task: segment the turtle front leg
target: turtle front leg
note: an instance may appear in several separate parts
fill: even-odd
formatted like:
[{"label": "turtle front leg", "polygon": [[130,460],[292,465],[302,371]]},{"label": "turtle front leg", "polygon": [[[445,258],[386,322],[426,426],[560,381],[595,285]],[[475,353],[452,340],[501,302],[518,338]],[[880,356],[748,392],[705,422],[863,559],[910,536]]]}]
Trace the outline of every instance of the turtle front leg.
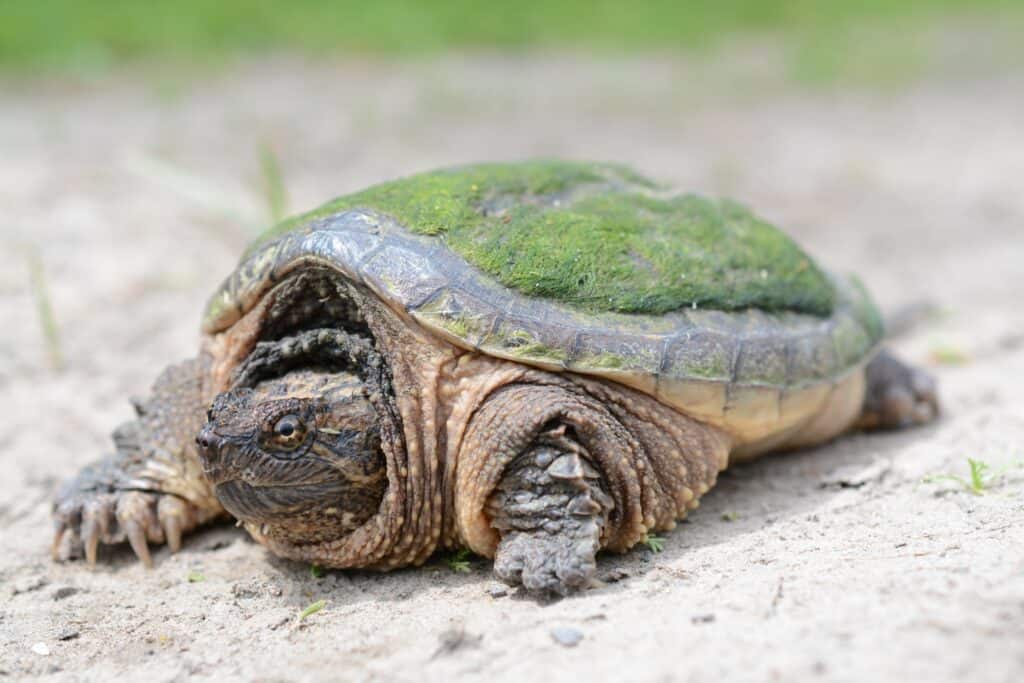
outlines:
[{"label": "turtle front leg", "polygon": [[547,434],[534,446],[512,462],[486,505],[492,526],[501,534],[494,565],[496,575],[510,585],[520,585],[532,592],[566,595],[586,586],[593,576],[602,532],[613,504],[611,498],[602,490],[598,473],[587,461],[580,448],[565,437],[563,429]]},{"label": "turtle front leg", "polygon": [[152,566],[148,545],[166,543],[173,552],[180,548],[183,535],[224,512],[203,475],[194,444],[195,436],[203,421],[204,407],[201,401],[202,361],[192,360],[168,368],[157,380],[150,398],[136,404],[137,418],[114,432],[115,453],[85,467],[59,489],[53,508],[55,531],[52,547],[54,559],[67,559],[84,554],[90,565],[96,564],[99,545],[128,542],[144,564]]},{"label": "turtle front leg", "polygon": [[922,369],[907,364],[888,351],[883,349],[866,367],[866,392],[862,412],[856,426],[862,429],[897,429],[931,422],[939,414],[939,404],[936,383],[931,374]]}]

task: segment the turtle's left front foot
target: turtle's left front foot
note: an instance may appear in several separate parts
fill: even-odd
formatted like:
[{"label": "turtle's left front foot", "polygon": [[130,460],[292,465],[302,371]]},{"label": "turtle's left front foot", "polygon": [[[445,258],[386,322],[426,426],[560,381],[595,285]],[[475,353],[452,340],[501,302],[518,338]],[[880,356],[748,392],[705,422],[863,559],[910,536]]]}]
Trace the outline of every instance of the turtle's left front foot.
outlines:
[{"label": "turtle's left front foot", "polygon": [[527,452],[512,464],[488,503],[492,526],[502,533],[494,564],[496,576],[510,585],[521,585],[531,592],[566,595],[588,585],[596,569],[595,555],[600,546],[600,535],[613,501],[600,488],[597,473],[578,452],[549,445],[541,445]]},{"label": "turtle's left front foot", "polygon": [[863,411],[857,426],[864,429],[892,429],[925,424],[936,418],[939,412],[939,406],[936,383],[933,377],[925,370],[906,364],[884,349],[869,364],[866,369],[867,386]]}]

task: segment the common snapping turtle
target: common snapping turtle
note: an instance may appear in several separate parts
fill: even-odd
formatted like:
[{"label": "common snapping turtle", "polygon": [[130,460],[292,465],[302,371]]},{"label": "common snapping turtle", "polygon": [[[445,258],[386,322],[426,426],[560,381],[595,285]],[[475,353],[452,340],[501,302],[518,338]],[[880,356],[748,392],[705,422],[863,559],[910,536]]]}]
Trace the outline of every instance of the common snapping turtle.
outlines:
[{"label": "common snapping turtle", "polygon": [[210,520],[231,514],[274,554],[330,567],[392,568],[421,563],[440,548],[464,547],[494,560],[498,577],[535,591],[569,592],[590,582],[598,550],[625,551],[653,532],[670,528],[693,508],[727,465],[773,451],[820,444],[851,428],[894,427],[927,422],[938,412],[933,380],[878,349],[884,333],[878,312],[859,281],[823,271],[791,240],[737,203],[672,194],[625,167],[592,163],[530,162],[480,165],[427,173],[371,187],[277,226],[259,238],[208,303],[199,355],[163,371],[133,421],[114,431],[115,453],[86,468],[64,486],[55,502],[54,556],[97,558],[98,545],[128,541],[142,561],[150,565],[149,542],[179,549],[183,535]]}]

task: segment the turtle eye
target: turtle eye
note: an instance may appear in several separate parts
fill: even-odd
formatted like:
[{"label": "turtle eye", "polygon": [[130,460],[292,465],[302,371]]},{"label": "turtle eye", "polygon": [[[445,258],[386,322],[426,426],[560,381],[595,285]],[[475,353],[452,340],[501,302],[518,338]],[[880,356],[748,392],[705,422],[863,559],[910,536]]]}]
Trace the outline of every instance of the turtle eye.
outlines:
[{"label": "turtle eye", "polygon": [[307,430],[305,424],[298,416],[291,414],[278,418],[273,427],[273,438],[275,445],[283,449],[292,450],[304,442]]}]

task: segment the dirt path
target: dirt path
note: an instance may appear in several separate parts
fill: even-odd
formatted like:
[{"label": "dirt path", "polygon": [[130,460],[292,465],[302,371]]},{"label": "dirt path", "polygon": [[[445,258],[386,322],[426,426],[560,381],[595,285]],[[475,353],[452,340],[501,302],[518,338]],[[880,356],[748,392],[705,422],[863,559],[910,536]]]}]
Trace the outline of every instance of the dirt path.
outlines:
[{"label": "dirt path", "polygon": [[[7,265],[0,270],[0,405],[4,430],[0,456],[0,678],[198,680],[421,680],[467,674],[494,679],[775,680],[1022,680],[1024,672],[1024,476],[1019,469],[984,497],[947,485],[921,484],[926,474],[965,473],[969,456],[998,466],[1024,457],[1024,80],[1019,76],[925,80],[901,90],[804,92],[766,79],[717,81],[698,65],[671,62],[587,63],[565,59],[450,61],[430,67],[312,66],[285,60],[245,66],[189,84],[169,76],[127,74],[100,86],[10,83],[0,86],[0,234]],[[850,437],[811,452],[776,457],[727,473],[688,522],[667,536],[664,553],[605,558],[599,569],[607,587],[545,606],[505,592],[482,561],[457,574],[442,562],[389,575],[335,572],[314,579],[307,567],[275,560],[231,526],[201,532],[174,558],[158,551],[155,571],[145,571],[122,551],[96,572],[48,562],[49,499],[58,481],[105,450],[111,428],[131,415],[127,396],[143,393],[162,365],[193,353],[200,307],[268,214],[259,187],[259,149],[265,143],[277,150],[294,209],[396,174],[478,159],[560,156],[622,160],[687,189],[738,196],[792,231],[811,251],[836,268],[857,270],[888,309],[930,299],[942,312],[898,344],[918,363],[936,355],[966,363],[937,365],[947,412],[940,424],[914,433]],[[51,297],[63,370],[55,373],[29,282],[35,256]],[[297,612],[319,598],[327,607],[300,623]]]}]

